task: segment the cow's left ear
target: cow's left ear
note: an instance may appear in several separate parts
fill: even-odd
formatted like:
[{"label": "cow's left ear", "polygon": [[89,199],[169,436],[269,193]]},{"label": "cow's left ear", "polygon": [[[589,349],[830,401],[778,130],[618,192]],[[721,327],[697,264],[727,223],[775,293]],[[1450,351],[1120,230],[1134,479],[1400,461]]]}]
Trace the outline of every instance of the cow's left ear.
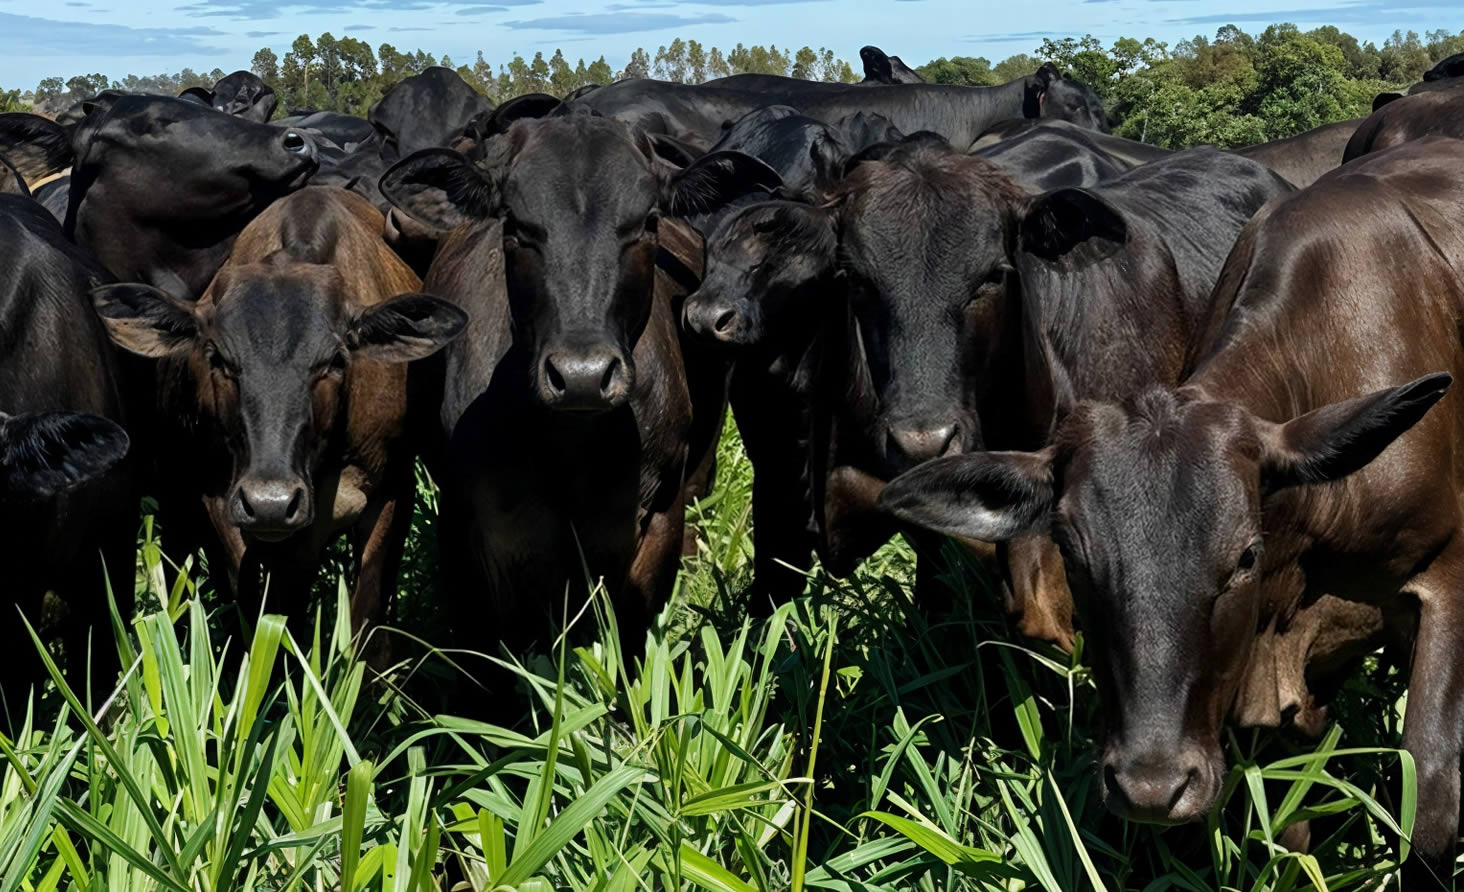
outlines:
[{"label": "cow's left ear", "polygon": [[670,178],[665,188],[664,207],[672,216],[684,216],[712,211],[746,195],[760,193],[772,193],[783,185],[780,174],[764,162],[744,153],[732,151],[718,151],[702,157]]},{"label": "cow's left ear", "polygon": [[106,472],[125,456],[129,447],[128,436],[122,428],[110,420],[89,414],[62,411],[11,416],[0,413],[0,501],[34,501],[46,499]]},{"label": "cow's left ear", "polygon": [[491,217],[497,206],[497,191],[484,172],[465,156],[451,149],[429,148],[414,153],[390,168],[380,179],[379,186],[381,192],[391,204],[430,226],[447,231]]},{"label": "cow's left ear", "polygon": [[990,542],[1005,541],[1044,526],[1055,499],[1052,464],[1055,451],[1050,447],[1034,453],[994,452],[958,455],[925,462],[890,482],[879,496],[879,507],[903,521],[938,533]]},{"label": "cow's left ear", "polygon": [[467,325],[468,317],[464,311],[441,299],[421,294],[404,294],[366,309],[354,321],[348,339],[352,351],[363,357],[383,362],[408,362],[432,355],[459,335]]},{"label": "cow's left ear", "polygon": [[894,84],[892,65],[889,56],[876,46],[868,45],[861,48],[860,53],[866,81],[888,84]]},{"label": "cow's left ear", "polygon": [[1269,491],[1292,486],[1337,480],[1363,468],[1423,418],[1427,411],[1445,395],[1453,381],[1450,373],[1431,374],[1399,387],[1382,390],[1366,396],[1325,406],[1282,424],[1266,423],[1261,424],[1263,485]]},{"label": "cow's left ear", "polygon": [[1018,251],[1048,263],[1061,262],[1071,266],[1081,266],[1106,258],[1119,250],[1128,240],[1127,222],[1118,210],[1090,191],[1078,188],[1064,188],[1038,196],[1028,207],[1020,222]]},{"label": "cow's left ear", "polygon": [[114,343],[132,353],[149,358],[159,359],[187,348],[198,333],[198,322],[193,306],[154,287],[137,282],[99,286],[91,291],[93,303]]}]

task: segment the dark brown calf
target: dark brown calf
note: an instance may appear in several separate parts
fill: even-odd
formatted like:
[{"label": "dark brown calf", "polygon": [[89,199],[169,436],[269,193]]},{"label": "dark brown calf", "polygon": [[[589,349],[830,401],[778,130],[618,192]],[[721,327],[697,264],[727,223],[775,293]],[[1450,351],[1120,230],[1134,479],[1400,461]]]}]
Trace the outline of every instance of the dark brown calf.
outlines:
[{"label": "dark brown calf", "polygon": [[1219,730],[1228,716],[1271,725],[1290,719],[1309,730],[1319,725],[1314,684],[1374,644],[1385,628],[1417,628],[1403,743],[1417,761],[1420,799],[1413,842],[1428,864],[1449,875],[1458,823],[1461,748],[1464,744],[1464,510],[1464,407],[1446,389],[1464,367],[1459,321],[1464,311],[1464,233],[1454,219],[1464,197],[1464,141],[1428,137],[1337,170],[1300,193],[1272,204],[1244,230],[1223,271],[1215,304],[1234,308],[1212,327],[1211,351],[1182,387],[1153,389],[1121,404],[1084,403],[1061,426],[1052,446],[1037,452],[981,453],[930,464],[890,484],[882,499],[887,508],[918,524],[962,535],[1004,539],[1032,529],[1051,529],[1085,620],[1109,724],[1102,766],[1106,798],[1113,809],[1138,818],[1193,821],[1213,806],[1225,773]]},{"label": "dark brown calf", "polygon": [[[268,577],[271,609],[299,614],[328,544],[349,531],[356,563],[351,605],[353,631],[360,633],[383,618],[391,600],[414,495],[413,446],[408,424],[407,363],[434,353],[466,325],[462,311],[415,293],[421,282],[381,241],[382,215],[356,194],[330,187],[312,187],[275,203],[242,233],[231,257],[199,301],[189,304],[143,284],[108,286],[95,291],[95,302],[118,345],[158,361],[160,416],[177,426],[162,438],[166,488],[160,495],[169,533],[193,534],[208,553],[218,582],[234,592],[249,615],[259,609]],[[379,667],[390,654],[385,641],[375,640],[371,654]]]},{"label": "dark brown calf", "polygon": [[1447,89],[1406,96],[1386,103],[1361,122],[1346,145],[1343,160],[1348,161],[1430,135],[1464,137],[1464,91]]}]

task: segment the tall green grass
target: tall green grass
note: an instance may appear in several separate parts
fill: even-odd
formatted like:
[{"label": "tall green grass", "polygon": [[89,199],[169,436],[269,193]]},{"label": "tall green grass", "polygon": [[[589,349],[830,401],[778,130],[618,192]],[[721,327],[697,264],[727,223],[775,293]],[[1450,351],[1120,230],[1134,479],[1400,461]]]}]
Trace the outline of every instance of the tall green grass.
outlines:
[{"label": "tall green grass", "polygon": [[[1008,631],[985,580],[952,553],[948,580],[959,593],[955,615],[928,618],[909,601],[912,555],[901,542],[886,547],[847,583],[814,575],[808,594],[754,625],[735,602],[750,572],[749,469],[732,436],[723,442],[718,494],[691,511],[700,541],[637,666],[627,665],[606,598],[592,598],[590,644],[518,659],[489,653],[517,682],[524,720],[510,728],[457,717],[442,691],[464,660],[419,646],[387,679],[370,678],[348,633],[342,580],[327,587],[306,640],[294,639],[280,616],[258,617],[247,641],[224,640],[203,576],[191,562],[171,573],[148,524],[140,551],[138,616],[113,618],[125,674],[116,690],[90,706],[57,673],[19,726],[0,739],[0,892],[15,890],[616,890],[1081,890],[1341,890],[1384,888],[1406,850],[1415,793],[1410,762],[1396,751],[1398,675],[1372,664],[1342,692],[1339,721],[1320,742],[1247,732],[1232,735],[1224,802],[1206,824],[1162,830],[1123,823],[1103,812],[1094,780],[1096,702],[1090,678],[1078,659],[1025,647]],[[432,499],[428,488],[418,515],[395,634],[431,638]],[[1277,842],[1295,822],[1311,820],[1311,855],[1287,853]],[[1389,771],[1403,776],[1401,804],[1385,809],[1376,798]]]}]

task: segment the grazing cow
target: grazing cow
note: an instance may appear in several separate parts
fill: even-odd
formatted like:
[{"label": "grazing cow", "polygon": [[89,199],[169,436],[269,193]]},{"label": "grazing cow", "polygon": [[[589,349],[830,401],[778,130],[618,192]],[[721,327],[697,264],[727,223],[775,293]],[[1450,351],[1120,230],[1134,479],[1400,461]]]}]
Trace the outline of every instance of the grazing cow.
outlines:
[{"label": "grazing cow", "polygon": [[429,147],[446,147],[477,114],[493,109],[493,104],[470,86],[453,70],[442,67],[432,67],[392,85],[368,111],[368,120],[385,134],[388,157],[393,160]]},{"label": "grazing cow", "polygon": [[925,83],[924,78],[908,66],[897,56],[889,56],[876,46],[868,45],[861,48],[860,55],[865,76],[864,83],[894,84],[908,84]]},{"label": "grazing cow", "polygon": [[282,130],[234,117],[173,98],[124,95],[79,123],[74,140],[77,150],[65,227],[67,234],[97,257],[116,278],[152,284],[188,300],[201,293],[228,256],[238,234],[270,202],[303,186],[319,165],[314,141],[295,129]]},{"label": "grazing cow", "polygon": [[[64,237],[59,223],[31,199],[0,194],[0,267],[6,271],[0,291],[0,559],[5,562],[5,619],[0,628],[7,659],[0,678],[12,715],[23,714],[23,686],[45,676],[36,650],[14,612],[16,604],[43,635],[59,635],[64,642],[70,680],[79,693],[86,691],[89,648],[91,690],[98,703],[111,689],[117,668],[117,652],[112,643],[106,594],[108,576],[123,616],[131,610],[139,495],[135,461],[121,461],[129,441],[118,425],[128,422],[119,363],[86,297],[90,282],[105,276],[98,265]],[[53,615],[47,591],[61,604],[61,619],[46,623]]]},{"label": "grazing cow", "polygon": [[1237,154],[1259,162],[1272,170],[1298,188],[1304,188],[1329,171],[1341,165],[1349,141],[1364,119],[1353,119],[1324,125],[1288,138],[1232,150]]},{"label": "grazing cow", "polygon": [[[299,617],[328,544],[349,531],[355,560],[350,620],[357,634],[386,616],[414,500],[413,449],[407,402],[407,363],[437,351],[466,325],[461,310],[416,293],[421,283],[381,242],[382,215],[357,195],[330,187],[312,187],[278,201],[252,222],[202,298],[192,303],[140,283],[104,286],[94,293],[95,305],[115,341],[130,352],[158,360],[158,402],[169,429],[159,441],[166,469],[160,502],[171,531],[196,535],[209,556],[217,584],[236,594],[247,617],[259,610],[266,572],[274,608]],[[377,639],[369,652],[378,668],[387,661],[386,641]]]},{"label": "grazing cow", "polygon": [[[1210,291],[1235,233],[1264,202],[1290,187],[1256,163],[1207,149],[1179,153],[1096,186],[1031,196],[991,162],[925,145],[898,146],[878,161],[860,162],[824,207],[760,206],[739,211],[709,238],[707,279],[685,310],[692,329],[743,347],[807,328],[784,319],[795,311],[816,314],[824,381],[811,396],[818,431],[810,444],[816,459],[807,486],[788,480],[768,486],[779,504],[760,514],[800,518],[808,513],[792,501],[811,489],[823,560],[833,573],[847,573],[894,530],[873,504],[883,481],[928,459],[981,447],[1041,444],[1064,407],[1091,390],[1178,380],[1207,310]],[[1060,616],[1065,590],[1034,592],[1025,582],[1013,593],[1016,613],[1038,611],[1023,626],[1034,637],[1068,641]],[[785,376],[808,346],[778,341],[771,348]],[[805,450],[784,433],[782,467],[793,469]],[[761,427],[755,400],[738,425]],[[777,559],[806,566],[806,555],[777,553]]]},{"label": "grazing cow", "polygon": [[382,180],[382,191],[409,216],[451,233],[440,248],[424,287],[468,310],[468,334],[446,350],[440,443],[427,454],[442,491],[444,592],[460,593],[465,644],[481,649],[500,639],[517,651],[541,642],[560,619],[567,585],[582,593],[586,574],[607,584],[627,648],[639,649],[647,624],[671,591],[683,540],[686,477],[716,437],[715,423],[702,424],[708,444],[692,441],[698,419],[718,418],[723,386],[714,388],[711,410],[695,403],[698,387],[687,372],[675,316],[681,295],[695,286],[683,264],[668,264],[664,255],[683,234],[671,217],[759,190],[765,166],[746,156],[718,152],[671,176],[664,175],[648,139],[620,121],[572,113],[517,122],[486,144],[482,167],[455,152],[434,149],[405,159]]},{"label": "grazing cow", "polygon": [[1464,90],[1440,90],[1409,95],[1384,104],[1361,122],[1346,145],[1343,160],[1348,161],[1428,135],[1464,137]]},{"label": "grazing cow", "polygon": [[[1085,403],[1066,417],[1049,447],[1033,452],[981,453],[928,464],[889,485],[880,502],[912,523],[958,535],[998,540],[1049,527],[1059,544],[1083,617],[1108,726],[1102,760],[1103,790],[1111,809],[1143,820],[1186,821],[1201,818],[1216,800],[1225,774],[1220,726],[1233,713],[1272,726],[1311,712],[1307,692],[1318,666],[1256,660],[1259,636],[1284,635],[1325,595],[1380,609],[1388,629],[1415,638],[1403,743],[1417,761],[1419,800],[1412,844],[1441,878],[1451,877],[1460,808],[1460,757],[1464,742],[1464,601],[1460,495],[1464,488],[1464,407],[1445,391],[1464,366],[1458,321],[1464,311],[1464,235],[1455,220],[1464,196],[1464,141],[1428,137],[1340,168],[1299,193],[1271,204],[1241,233],[1218,283],[1215,307],[1232,309],[1209,326],[1208,352],[1182,386],[1152,388],[1120,402]],[[1376,635],[1385,625],[1362,623],[1356,632]]]}]

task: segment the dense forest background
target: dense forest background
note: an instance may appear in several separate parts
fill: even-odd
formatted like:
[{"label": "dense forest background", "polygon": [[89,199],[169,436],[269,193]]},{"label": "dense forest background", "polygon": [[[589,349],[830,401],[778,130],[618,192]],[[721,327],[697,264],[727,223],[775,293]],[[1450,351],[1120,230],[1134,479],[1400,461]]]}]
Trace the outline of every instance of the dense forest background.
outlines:
[{"label": "dense forest background", "polygon": [[[938,58],[916,68],[929,82],[976,85],[998,84],[1031,73],[1048,60],[1099,91],[1119,135],[1170,148],[1206,143],[1233,147],[1285,137],[1333,121],[1366,116],[1377,93],[1415,83],[1435,62],[1464,49],[1464,31],[1396,32],[1379,47],[1330,26],[1307,31],[1282,23],[1252,35],[1231,24],[1220,28],[1212,39],[1199,35],[1171,46],[1151,39],[1120,38],[1107,47],[1094,37],[1047,39],[1030,54],[1018,54],[995,64],[982,57]],[[281,113],[303,107],[363,115],[391,84],[435,64],[453,68],[471,85],[497,102],[528,92],[563,94],[586,84],[605,84],[626,77],[652,77],[692,84],[736,73],[769,73],[814,80],[853,82],[860,78],[852,66],[829,49],[738,46],[729,51],[678,38],[652,53],[638,47],[623,70],[615,71],[603,58],[571,64],[562,50],[528,59],[518,55],[496,68],[479,52],[470,65],[422,51],[404,52],[385,42],[374,48],[363,40],[324,33],[313,39],[302,33],[282,59],[271,48],[258,49],[248,66],[281,94]],[[0,112],[27,109],[53,115],[78,100],[108,87],[173,95],[191,86],[210,86],[227,72],[218,68],[205,72],[186,68],[179,73],[111,79],[100,73],[45,78],[34,90],[0,89]]]}]

